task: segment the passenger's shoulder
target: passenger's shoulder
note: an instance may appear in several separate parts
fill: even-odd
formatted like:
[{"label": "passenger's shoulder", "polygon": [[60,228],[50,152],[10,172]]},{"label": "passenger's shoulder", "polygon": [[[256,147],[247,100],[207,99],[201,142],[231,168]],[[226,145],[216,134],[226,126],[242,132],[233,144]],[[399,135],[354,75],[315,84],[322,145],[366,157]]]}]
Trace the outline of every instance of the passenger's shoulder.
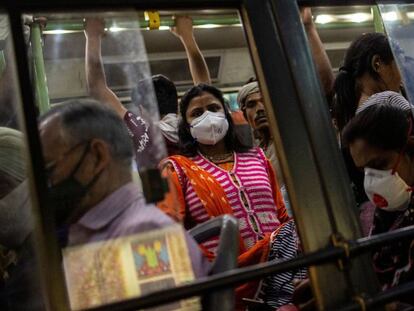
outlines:
[{"label": "passenger's shoulder", "polygon": [[130,234],[138,233],[140,232],[158,229],[164,227],[174,224],[174,220],[167,215],[157,207],[151,204],[147,204],[146,205],[144,201],[143,204],[130,206],[123,214],[121,219],[119,220],[120,230],[126,231]]},{"label": "passenger's shoulder", "polygon": [[260,147],[253,147],[244,152],[238,152],[237,155],[242,156],[258,157],[262,158],[264,156],[264,152],[263,151]]}]

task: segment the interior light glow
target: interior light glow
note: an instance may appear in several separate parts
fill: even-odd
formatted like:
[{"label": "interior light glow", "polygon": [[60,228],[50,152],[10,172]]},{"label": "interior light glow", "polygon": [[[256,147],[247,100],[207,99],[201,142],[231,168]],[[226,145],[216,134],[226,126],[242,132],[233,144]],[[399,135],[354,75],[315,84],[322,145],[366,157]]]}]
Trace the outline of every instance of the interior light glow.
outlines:
[{"label": "interior light glow", "polygon": [[316,19],[315,20],[316,23],[321,24],[326,24],[334,21],[335,20],[332,15],[322,14],[321,15],[317,15]]},{"label": "interior light glow", "polygon": [[406,13],[408,18],[410,19],[414,19],[414,12],[408,12]]},{"label": "interior light glow", "polygon": [[64,34],[68,34],[70,33],[81,32],[77,30],[69,30],[57,29],[55,30],[46,30],[41,33],[46,34],[51,34],[55,35]]},{"label": "interior light glow", "polygon": [[168,26],[161,26],[160,25],[159,30],[168,30],[171,28]]},{"label": "interior light glow", "polygon": [[371,14],[365,13],[355,13],[353,14],[349,14],[348,16],[348,20],[352,22],[359,23],[365,22],[371,20],[372,18]]},{"label": "interior light glow", "polygon": [[396,21],[398,20],[398,16],[397,12],[393,11],[391,12],[383,13],[382,16],[383,20],[386,21]]},{"label": "interior light glow", "polygon": [[200,28],[209,29],[222,27],[222,25],[214,24],[206,24],[202,25],[199,25],[195,27]]},{"label": "interior light glow", "polygon": [[126,30],[126,28],[114,27],[110,27],[109,30],[111,32],[117,32],[121,31]]}]

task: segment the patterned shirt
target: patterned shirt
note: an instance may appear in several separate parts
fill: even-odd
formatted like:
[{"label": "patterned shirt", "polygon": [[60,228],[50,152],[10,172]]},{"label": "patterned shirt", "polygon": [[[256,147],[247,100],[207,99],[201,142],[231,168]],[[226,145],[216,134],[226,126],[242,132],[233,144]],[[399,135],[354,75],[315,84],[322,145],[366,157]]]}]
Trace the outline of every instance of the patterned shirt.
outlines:
[{"label": "patterned shirt", "polygon": [[[127,127],[130,136],[132,140],[138,168],[142,167],[149,168],[157,168],[160,161],[167,156],[165,146],[165,139],[163,135],[161,135],[160,130],[151,119],[150,117],[144,117],[136,115],[128,110],[124,116],[124,121]],[[172,154],[176,154],[177,149],[171,150]]]}]

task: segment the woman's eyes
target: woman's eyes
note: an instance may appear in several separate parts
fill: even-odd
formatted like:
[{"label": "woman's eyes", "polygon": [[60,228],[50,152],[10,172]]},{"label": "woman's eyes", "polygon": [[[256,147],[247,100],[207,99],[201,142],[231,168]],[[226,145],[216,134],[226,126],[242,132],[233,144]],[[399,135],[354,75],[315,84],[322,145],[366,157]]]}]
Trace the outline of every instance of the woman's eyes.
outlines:
[{"label": "woman's eyes", "polygon": [[212,112],[216,112],[220,110],[221,108],[221,106],[217,104],[213,104],[208,106],[208,110]]},{"label": "woman's eyes", "polygon": [[[207,107],[207,110],[211,112],[216,112],[221,110],[221,106],[217,104],[212,104]],[[204,109],[196,109],[192,111],[190,115],[191,115],[191,117],[195,118],[200,116],[204,113]]]},{"label": "woman's eyes", "polygon": [[196,110],[192,112],[191,115],[193,117],[198,117],[202,115],[203,113],[204,112],[200,110]]}]

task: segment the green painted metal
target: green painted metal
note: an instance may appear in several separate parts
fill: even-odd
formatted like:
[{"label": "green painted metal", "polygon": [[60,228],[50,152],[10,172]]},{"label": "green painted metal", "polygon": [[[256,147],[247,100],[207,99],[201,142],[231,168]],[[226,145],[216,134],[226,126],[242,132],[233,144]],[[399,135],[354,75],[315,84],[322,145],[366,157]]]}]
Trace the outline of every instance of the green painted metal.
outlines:
[{"label": "green painted metal", "polygon": [[[241,24],[240,20],[237,15],[223,15],[209,18],[193,18],[193,25],[198,26],[211,24],[225,26]],[[58,30],[73,31],[83,31],[84,27],[83,21],[65,20],[60,21],[48,21],[46,26],[45,31],[54,31]],[[141,28],[145,29],[149,27],[148,21],[143,20],[139,20],[137,25],[137,22],[125,21],[116,21],[115,19],[113,24],[109,18],[106,22],[106,27],[113,27],[131,29],[136,29],[138,25]],[[163,26],[171,27],[175,25],[175,21],[170,17],[166,18],[161,16],[160,25]]]},{"label": "green painted metal", "polygon": [[1,76],[6,66],[6,63],[4,53],[3,51],[0,51],[0,76]]},{"label": "green painted metal", "polygon": [[[209,25],[228,26],[241,25],[241,21],[237,15],[221,15],[208,18],[193,18],[193,26],[204,26]],[[53,21],[48,21],[45,31],[62,31],[79,32],[83,31],[84,27],[83,21],[69,20],[55,20]],[[337,22],[315,25],[320,29],[340,29],[345,28],[368,27],[372,27],[373,23],[371,20],[366,22],[359,23],[351,22]],[[137,22],[125,21],[114,21],[112,23],[110,18],[106,22],[106,28],[115,27],[125,29],[138,29],[136,28],[147,29],[149,25],[148,21],[141,20]],[[160,26],[165,27],[170,27],[174,26],[175,22],[170,16],[168,18],[161,16]]]},{"label": "green painted metal", "polygon": [[41,27],[39,23],[34,22],[31,26],[30,38],[31,42],[33,62],[35,92],[36,96],[35,100],[41,114],[44,113],[50,109],[50,104],[48,90],[45,68],[42,45],[41,31]]},{"label": "green painted metal", "polygon": [[378,6],[372,6],[371,10],[372,10],[374,25],[375,32],[381,33],[385,33],[385,30],[381,14],[379,10]]}]

